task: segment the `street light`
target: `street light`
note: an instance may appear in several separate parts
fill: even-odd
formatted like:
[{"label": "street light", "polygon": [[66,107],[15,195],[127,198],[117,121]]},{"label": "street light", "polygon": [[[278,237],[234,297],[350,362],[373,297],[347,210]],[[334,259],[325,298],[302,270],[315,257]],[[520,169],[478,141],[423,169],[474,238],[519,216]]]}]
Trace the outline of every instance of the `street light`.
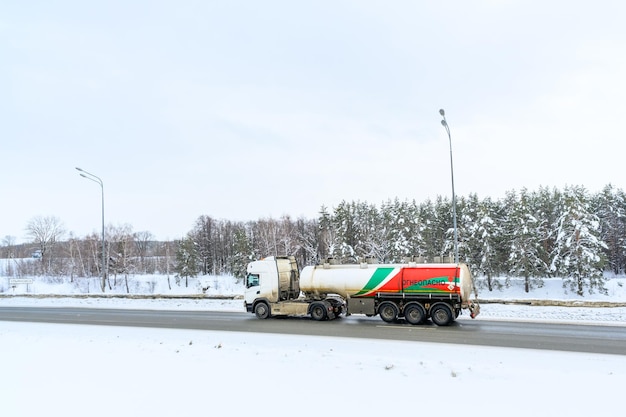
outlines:
[{"label": "street light", "polygon": [[449,127],[447,122],[445,118],[445,113],[443,109],[440,109],[439,112],[442,117],[441,123],[444,127],[448,135],[450,147],[450,159],[451,171],[452,193],[453,222],[454,232],[454,241],[455,259],[455,263],[458,264],[459,262],[458,245],[457,219],[456,210],[456,202],[454,186],[453,160],[452,155],[451,135]]},{"label": "street light", "polygon": [[104,194],[103,181],[99,177],[84,170],[80,168],[76,167],[76,170],[80,171],[80,176],[90,180],[99,184],[101,188],[102,202],[102,268],[102,279],[101,288],[103,292],[105,291],[106,283],[107,270],[106,266],[105,249],[105,233],[104,210]]}]

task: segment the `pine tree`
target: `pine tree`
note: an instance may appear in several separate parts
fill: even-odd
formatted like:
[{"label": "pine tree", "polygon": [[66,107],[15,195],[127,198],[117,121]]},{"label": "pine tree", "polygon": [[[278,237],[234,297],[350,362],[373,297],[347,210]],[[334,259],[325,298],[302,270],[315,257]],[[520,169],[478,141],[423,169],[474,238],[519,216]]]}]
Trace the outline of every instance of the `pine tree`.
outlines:
[{"label": "pine tree", "polygon": [[191,238],[187,237],[181,241],[176,252],[176,263],[174,268],[179,278],[185,278],[185,287],[188,287],[188,278],[197,276],[199,271],[198,264],[198,255],[196,246]]},{"label": "pine tree", "polygon": [[325,259],[338,256],[337,250],[338,252],[337,234],[334,223],[333,216],[328,212],[328,208],[322,205],[318,219],[319,226],[320,252],[321,260],[325,260]]},{"label": "pine tree", "polygon": [[541,222],[536,217],[532,199],[525,188],[521,190],[517,203],[511,209],[509,213],[508,223],[508,227],[510,239],[508,264],[509,262],[509,272],[514,276],[520,276],[524,277],[524,284],[525,292],[529,292],[531,288],[543,286],[542,276],[544,276],[547,269],[546,265],[543,261],[541,256],[542,250],[540,233],[539,231]]},{"label": "pine tree", "polygon": [[404,236],[403,239],[407,242],[404,256],[411,255],[415,257],[425,259],[427,254],[427,246],[425,240],[424,232],[426,227],[423,212],[413,199],[411,202],[404,205],[403,211],[405,218],[402,228]]},{"label": "pine tree", "polygon": [[442,258],[451,254],[454,249],[454,242],[452,208],[451,201],[438,196],[434,204],[428,200],[422,207],[426,224],[425,229],[427,245],[427,258],[431,260],[437,257]]},{"label": "pine tree", "polygon": [[599,237],[600,229],[598,216],[592,212],[588,195],[585,189],[580,186],[565,187],[561,204],[561,214],[559,218],[553,259],[551,269],[564,278],[563,285],[583,297],[585,289],[591,294],[596,290],[605,294],[603,270],[605,259],[603,251],[607,246]]},{"label": "pine tree", "polygon": [[244,226],[240,224],[235,227],[232,234],[233,245],[232,250],[232,254],[228,259],[228,272],[232,274],[236,277],[245,277],[247,270],[247,264],[251,261],[256,259],[253,250],[251,246],[251,242],[246,233],[246,230]]},{"label": "pine tree", "polygon": [[432,261],[434,256],[439,253],[435,250],[436,243],[434,242],[438,239],[438,234],[434,227],[436,215],[433,202],[431,200],[427,200],[419,205],[419,218],[421,219],[423,226],[423,231],[422,235],[424,240],[424,257],[426,261]]},{"label": "pine tree", "polygon": [[605,252],[609,268],[616,274],[626,271],[626,197],[623,191],[615,189],[612,185],[608,184],[594,199],[594,212],[598,215],[600,222],[600,237],[607,245]]},{"label": "pine tree", "polygon": [[357,227],[359,231],[358,240],[357,253],[361,256],[374,259],[378,262],[383,263],[389,261],[392,255],[392,249],[396,237],[392,232],[392,219],[388,216],[386,216],[374,205],[359,204],[357,212]]},{"label": "pine tree", "polygon": [[337,244],[333,255],[345,262],[356,262],[357,254],[355,249],[358,242],[356,224],[358,220],[355,215],[355,202],[350,203],[343,200],[334,210],[333,221],[333,227],[336,232]]},{"label": "pine tree", "polygon": [[423,221],[420,210],[414,200],[410,202],[406,201],[402,202],[397,198],[382,205],[380,216],[383,224],[386,229],[390,245],[389,251],[390,251],[389,261],[394,262],[402,262],[409,258],[420,257],[424,257],[427,251],[424,242],[424,237],[422,233]]},{"label": "pine tree", "polygon": [[545,276],[551,276],[552,272],[550,267],[551,263],[551,254],[554,252],[556,233],[558,226],[558,219],[560,215],[559,209],[559,205],[562,198],[561,192],[557,188],[550,189],[546,187],[540,187],[539,191],[532,194],[533,198],[533,205],[535,209],[536,217],[538,221],[538,234],[541,244],[541,249],[540,254],[542,261],[546,266]]},{"label": "pine tree", "polygon": [[[471,230],[477,219],[478,202],[478,198],[476,194],[470,194],[467,198],[463,196],[457,198],[457,232],[458,244],[459,262],[464,262],[470,264],[473,257],[475,256],[476,248],[472,241]],[[454,239],[454,230],[451,229],[452,239]],[[454,249],[454,240],[453,242],[453,251]]]},{"label": "pine tree", "polygon": [[497,220],[497,205],[488,198],[482,201],[478,201],[478,196],[474,195],[469,197],[469,205],[471,208],[464,214],[464,222],[467,228],[467,246],[469,263],[474,275],[485,275],[487,286],[489,291],[493,291],[494,287],[499,287],[498,281],[493,278],[497,270],[497,248],[498,240],[502,232],[500,224]]}]

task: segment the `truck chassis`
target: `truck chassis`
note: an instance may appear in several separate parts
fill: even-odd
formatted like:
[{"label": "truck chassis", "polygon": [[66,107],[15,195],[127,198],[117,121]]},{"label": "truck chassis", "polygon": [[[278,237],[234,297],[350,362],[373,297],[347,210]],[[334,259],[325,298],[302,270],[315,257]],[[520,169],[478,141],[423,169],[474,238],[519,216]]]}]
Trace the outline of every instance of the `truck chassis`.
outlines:
[{"label": "truck chassis", "polygon": [[262,320],[275,316],[308,316],[317,321],[332,320],[339,317],[345,312],[346,317],[352,314],[363,314],[370,317],[379,315],[382,320],[388,323],[400,322],[403,318],[408,324],[417,325],[422,324],[429,319],[438,326],[446,326],[452,323],[461,313],[461,298],[453,294],[445,295],[424,294],[419,297],[402,295],[378,294],[374,297],[356,297],[348,298],[346,303],[341,297],[330,297],[319,300],[300,299],[271,303],[265,299],[257,299],[253,305],[246,304],[246,310]]}]

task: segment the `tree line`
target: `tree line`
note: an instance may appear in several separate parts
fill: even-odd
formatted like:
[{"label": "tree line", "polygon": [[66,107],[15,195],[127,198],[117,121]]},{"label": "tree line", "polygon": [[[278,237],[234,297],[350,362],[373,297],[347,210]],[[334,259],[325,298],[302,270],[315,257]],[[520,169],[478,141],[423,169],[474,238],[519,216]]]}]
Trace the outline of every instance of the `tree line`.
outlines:
[{"label": "tree line", "polygon": [[[333,208],[322,207],[316,219],[282,217],[243,222],[212,218],[207,215],[200,215],[184,238],[169,242],[155,242],[150,232],[134,232],[131,226],[108,227],[105,234],[106,268],[110,274],[159,273],[185,278],[203,274],[229,274],[243,278],[249,261],[272,255],[294,255],[301,267],[322,262],[328,258],[350,263],[373,261],[380,263],[411,262],[439,262],[453,260],[455,246],[451,198],[439,197],[421,202],[393,199],[379,205],[358,201],[344,201]],[[474,194],[457,198],[456,205],[459,261],[468,263],[475,276],[483,276],[488,291],[508,285],[511,278],[523,278],[526,291],[542,286],[544,278],[561,277],[567,290],[580,294],[604,291],[604,272],[624,273],[626,268],[626,197],[623,191],[609,184],[598,193],[591,193],[581,186],[567,186],[562,189],[542,187],[537,190],[508,191],[502,199],[480,198]],[[65,233],[58,218],[34,218],[26,228],[39,257],[30,270],[20,273],[84,276],[101,275],[101,236],[94,234],[81,238],[62,239]],[[6,252],[12,247],[5,237],[3,248]]]}]

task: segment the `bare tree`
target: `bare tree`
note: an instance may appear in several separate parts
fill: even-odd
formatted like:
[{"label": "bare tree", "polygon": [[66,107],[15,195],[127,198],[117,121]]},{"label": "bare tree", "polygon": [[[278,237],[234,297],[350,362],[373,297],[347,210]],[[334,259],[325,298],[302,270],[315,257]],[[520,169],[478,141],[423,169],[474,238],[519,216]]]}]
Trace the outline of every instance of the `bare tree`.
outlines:
[{"label": "bare tree", "polygon": [[170,241],[166,241],[165,243],[164,241],[165,254],[164,259],[165,257],[165,270],[167,277],[168,287],[171,291],[170,273],[171,259],[170,260],[172,242]]},{"label": "bare tree", "polygon": [[50,271],[52,262],[52,250],[54,246],[62,237],[66,233],[63,224],[59,218],[52,216],[45,217],[37,216],[30,220],[26,227],[27,236],[37,245],[40,253],[41,267],[42,274]]},{"label": "bare tree", "polygon": [[[78,260],[79,266],[83,266],[80,257],[80,249],[77,238],[74,236],[73,232],[70,232],[66,247],[67,254],[69,258],[69,268],[70,282],[74,282],[75,271],[77,264],[77,256]],[[84,266],[83,268],[83,276],[84,274]]]},{"label": "bare tree", "polygon": [[14,256],[13,251],[14,250],[13,246],[15,245],[16,239],[14,236],[6,235],[2,240],[2,246],[5,247],[5,252],[3,255],[4,258],[11,258]]},{"label": "bare tree", "polygon": [[117,227],[109,226],[111,243],[109,253],[109,271],[114,273],[114,285],[117,285],[117,274],[123,274],[126,291],[129,294],[128,274],[135,272],[134,253],[135,246],[134,235],[131,224],[125,224]]},{"label": "bare tree", "polygon": [[134,233],[134,241],[136,246],[137,252],[139,256],[141,273],[145,274],[147,271],[146,263],[146,259],[148,248],[150,243],[154,238],[152,234],[148,231],[142,231]]}]

